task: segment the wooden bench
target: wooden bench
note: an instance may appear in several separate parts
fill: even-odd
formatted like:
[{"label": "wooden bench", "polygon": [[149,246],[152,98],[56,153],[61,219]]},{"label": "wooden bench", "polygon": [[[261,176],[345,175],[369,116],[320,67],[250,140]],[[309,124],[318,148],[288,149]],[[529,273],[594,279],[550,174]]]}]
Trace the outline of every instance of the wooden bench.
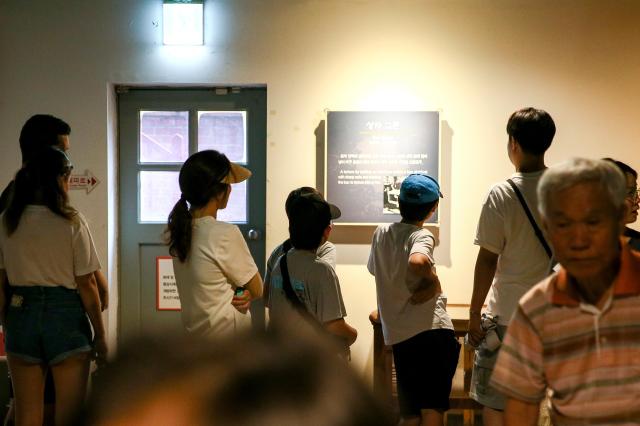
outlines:
[{"label": "wooden bench", "polygon": [[[389,410],[398,416],[397,390],[393,359],[392,348],[384,344],[382,329],[377,309],[370,314],[369,318],[373,326],[374,337],[373,342],[373,383],[374,391],[387,405]],[[481,405],[469,397],[469,392],[475,351],[465,348],[463,344],[460,357],[458,369],[450,397],[450,409],[448,413],[462,411],[464,426],[474,425],[476,412],[482,409]],[[457,339],[462,343],[465,335],[468,330],[468,320],[453,319],[454,331]],[[458,377],[462,371],[462,380]]]}]

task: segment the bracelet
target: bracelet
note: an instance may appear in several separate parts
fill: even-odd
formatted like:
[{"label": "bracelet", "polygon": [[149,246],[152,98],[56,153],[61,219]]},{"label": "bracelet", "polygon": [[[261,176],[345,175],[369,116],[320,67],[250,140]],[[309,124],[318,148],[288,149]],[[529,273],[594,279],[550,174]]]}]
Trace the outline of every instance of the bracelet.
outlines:
[{"label": "bracelet", "polygon": [[469,312],[470,317],[472,315],[481,315],[481,312],[479,311],[477,311],[470,309]]}]

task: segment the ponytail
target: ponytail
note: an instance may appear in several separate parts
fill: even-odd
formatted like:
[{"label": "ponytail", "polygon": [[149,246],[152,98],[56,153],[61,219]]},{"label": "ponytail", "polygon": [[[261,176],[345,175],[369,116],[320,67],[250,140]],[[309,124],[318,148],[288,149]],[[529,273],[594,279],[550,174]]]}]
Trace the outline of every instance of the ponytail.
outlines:
[{"label": "ponytail", "polygon": [[192,217],[186,199],[182,195],[180,200],[176,203],[169,215],[167,228],[165,232],[167,236],[167,242],[169,246],[169,252],[172,256],[177,257],[181,262],[185,262],[188,256],[190,250],[192,234]]},{"label": "ponytail", "polygon": [[169,253],[184,263],[187,259],[191,248],[193,219],[190,210],[195,211],[204,207],[214,198],[227,191],[229,186],[226,181],[231,171],[231,164],[225,155],[215,150],[204,150],[191,155],[182,166],[179,174],[178,181],[181,192],[180,198],[174,206],[168,217],[168,223],[164,234],[166,243],[169,247]]}]

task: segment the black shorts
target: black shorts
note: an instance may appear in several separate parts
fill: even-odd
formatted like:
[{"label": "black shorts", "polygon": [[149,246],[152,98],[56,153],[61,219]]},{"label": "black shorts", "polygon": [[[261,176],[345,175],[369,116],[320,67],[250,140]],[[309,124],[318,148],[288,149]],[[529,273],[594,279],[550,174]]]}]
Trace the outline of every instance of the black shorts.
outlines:
[{"label": "black shorts", "polygon": [[453,330],[445,329],[427,330],[392,346],[395,364],[400,412],[403,417],[419,416],[422,409],[434,409],[440,411],[445,411],[449,409],[449,399],[452,383],[459,357],[460,345],[456,338]]}]

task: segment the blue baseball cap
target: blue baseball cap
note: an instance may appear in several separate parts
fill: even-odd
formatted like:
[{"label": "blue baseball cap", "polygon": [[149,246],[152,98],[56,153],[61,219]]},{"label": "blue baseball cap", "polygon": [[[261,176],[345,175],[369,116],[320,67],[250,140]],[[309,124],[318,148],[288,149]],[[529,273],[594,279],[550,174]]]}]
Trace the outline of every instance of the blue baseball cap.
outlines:
[{"label": "blue baseball cap", "polygon": [[402,182],[400,189],[399,199],[403,202],[411,204],[426,204],[443,197],[438,182],[433,178],[427,175],[421,174],[411,174],[405,178]]}]

